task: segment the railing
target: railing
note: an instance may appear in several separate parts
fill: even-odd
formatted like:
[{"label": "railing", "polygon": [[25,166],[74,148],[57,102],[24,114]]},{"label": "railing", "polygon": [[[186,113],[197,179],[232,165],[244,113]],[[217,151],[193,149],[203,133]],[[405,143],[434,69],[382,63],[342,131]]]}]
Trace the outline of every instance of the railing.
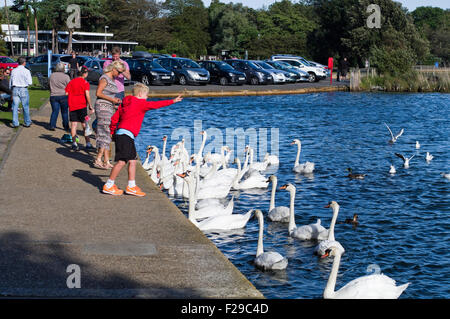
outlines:
[{"label": "railing", "polygon": [[352,91],[356,91],[360,89],[360,87],[361,79],[367,77],[373,77],[377,76],[377,69],[375,68],[364,68],[358,69],[360,68],[350,68],[350,90]]}]

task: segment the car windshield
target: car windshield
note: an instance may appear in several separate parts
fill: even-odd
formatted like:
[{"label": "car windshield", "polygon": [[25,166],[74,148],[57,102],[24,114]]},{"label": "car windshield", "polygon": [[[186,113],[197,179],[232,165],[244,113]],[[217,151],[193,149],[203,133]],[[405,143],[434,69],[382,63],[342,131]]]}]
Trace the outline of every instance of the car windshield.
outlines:
[{"label": "car windshield", "polygon": [[301,62],[306,66],[312,66],[309,62],[303,59],[300,59]]},{"label": "car windshield", "polygon": [[197,63],[191,60],[187,59],[182,59],[178,60],[183,67],[190,68],[202,68]]},{"label": "car windshield", "polygon": [[258,65],[265,69],[274,69],[274,67],[265,62],[256,62]]},{"label": "car windshield", "polygon": [[146,68],[153,69],[153,68],[160,69],[163,67],[160,65],[155,61],[140,61],[140,63],[142,63],[145,69]]},{"label": "car windshield", "polygon": [[218,62],[216,65],[221,69],[225,71],[232,71],[235,69],[232,66],[225,62]]},{"label": "car windshield", "polygon": [[248,62],[248,65],[253,68],[258,69],[262,69],[262,67],[257,64],[252,62]]},{"label": "car windshield", "polygon": [[15,61],[8,57],[3,57],[5,58],[1,58],[0,62],[5,63],[16,63]]},{"label": "car windshield", "polygon": [[282,67],[287,68],[292,68],[292,67],[289,63],[280,61],[276,62],[274,63],[276,63]]}]

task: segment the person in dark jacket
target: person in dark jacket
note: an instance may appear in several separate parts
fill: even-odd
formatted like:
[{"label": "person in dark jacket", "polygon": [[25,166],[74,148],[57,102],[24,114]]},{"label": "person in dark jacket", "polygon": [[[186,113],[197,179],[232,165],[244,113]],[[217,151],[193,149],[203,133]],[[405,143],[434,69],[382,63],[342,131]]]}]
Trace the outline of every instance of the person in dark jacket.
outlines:
[{"label": "person in dark jacket", "polygon": [[346,80],[347,78],[347,74],[349,70],[349,64],[346,57],[344,57],[340,64],[340,80]]},{"label": "person in dark jacket", "polygon": [[8,69],[0,69],[0,97],[3,101],[7,101],[8,103],[8,111],[11,111],[12,101],[12,92],[9,85],[9,78],[10,70]]}]

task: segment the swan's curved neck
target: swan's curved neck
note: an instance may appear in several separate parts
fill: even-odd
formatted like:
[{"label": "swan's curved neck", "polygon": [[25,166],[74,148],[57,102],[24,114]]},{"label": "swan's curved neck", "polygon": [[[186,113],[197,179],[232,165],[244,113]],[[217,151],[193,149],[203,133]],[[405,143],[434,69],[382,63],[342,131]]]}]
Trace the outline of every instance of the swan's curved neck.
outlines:
[{"label": "swan's curved neck", "polygon": [[339,210],[339,206],[335,207],[333,205],[333,215],[330,226],[328,234],[328,240],[335,240],[334,234],[334,230],[336,222],[338,215]]},{"label": "swan's curved neck", "polygon": [[211,168],[207,174],[204,178],[204,179],[208,179],[212,177],[217,171],[218,170],[218,166],[216,162],[214,160]]},{"label": "swan's curved neck", "polygon": [[264,223],[262,214],[258,214],[259,228],[259,234],[257,248],[256,257],[264,253],[263,243],[263,239]]},{"label": "swan's curved neck", "polygon": [[165,156],[166,152],[167,138],[165,139],[164,140],[162,152],[162,156]]},{"label": "swan's curved neck", "polygon": [[332,298],[335,294],[335,289],[338,271],[339,269],[341,257],[341,253],[337,252],[335,255],[333,262],[332,269],[326,286],[324,290],[323,297],[326,299]]},{"label": "swan's curved neck", "polygon": [[299,161],[301,150],[301,145],[299,142],[297,145],[298,148],[295,162],[295,166],[299,165]]},{"label": "swan's curved neck", "polygon": [[252,147],[250,150],[250,164],[253,164],[254,158],[254,151]]},{"label": "swan's curved neck", "polygon": [[198,157],[202,158],[203,157],[202,153],[206,143],[207,136],[206,132],[204,132],[201,146],[197,154],[198,156]]},{"label": "swan's curved neck", "polygon": [[295,189],[291,189],[290,191],[289,189],[290,195],[290,213],[289,224],[288,229],[290,234],[296,227],[295,220],[294,204],[295,200]]},{"label": "swan's curved neck", "polygon": [[147,152],[147,154],[143,165],[145,166],[146,164],[147,166],[150,158],[150,152]]},{"label": "swan's curved neck", "polygon": [[192,179],[187,179],[186,182],[188,183],[189,193],[189,202],[188,219],[195,225],[197,225],[198,224],[194,217],[195,211],[195,203],[196,200],[195,195],[195,187],[194,187]]},{"label": "swan's curved neck", "polygon": [[269,211],[270,211],[275,208],[275,196],[277,184],[277,178],[275,177],[272,181],[272,187],[270,203],[269,207]]}]

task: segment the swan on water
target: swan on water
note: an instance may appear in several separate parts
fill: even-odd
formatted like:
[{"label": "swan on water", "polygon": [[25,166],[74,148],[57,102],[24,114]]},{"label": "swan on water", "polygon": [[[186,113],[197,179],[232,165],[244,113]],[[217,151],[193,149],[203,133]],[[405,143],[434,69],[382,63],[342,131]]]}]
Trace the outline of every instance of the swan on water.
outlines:
[{"label": "swan on water", "polygon": [[435,157],[432,155],[428,152],[426,152],[426,156],[425,158],[427,163],[431,162],[431,160]]},{"label": "swan on water", "polygon": [[399,153],[395,153],[396,156],[402,159],[404,164],[403,165],[404,168],[407,169],[410,167],[409,162],[410,164],[410,160],[415,156],[415,154],[410,157],[411,158],[406,158],[406,157]]},{"label": "swan on water", "polygon": [[339,205],[336,201],[332,201],[324,208],[332,208],[333,215],[332,218],[329,230],[328,231],[328,237],[327,239],[320,242],[316,247],[314,251],[315,254],[320,256],[325,255],[326,250],[332,247],[337,247],[341,248],[344,253],[345,250],[339,242],[335,240],[334,231],[334,230],[338,215],[340,206]]},{"label": "swan on water", "polygon": [[444,177],[445,178],[450,180],[450,173],[441,172],[440,175]]},{"label": "swan on water", "polygon": [[420,149],[420,145],[419,141],[416,141],[415,147],[416,149]]},{"label": "swan on water", "polygon": [[340,247],[331,247],[320,257],[334,256],[333,263],[329,278],[323,293],[323,297],[326,299],[397,299],[409,285],[408,283],[398,286],[396,285],[396,281],[383,274],[371,274],[354,279],[335,292],[336,283],[341,257],[344,252]]},{"label": "swan on water", "polygon": [[395,143],[400,136],[404,133],[404,129],[402,128],[397,135],[394,136],[394,135],[389,127],[386,123],[384,123],[385,125],[388,129],[390,133],[391,136],[391,140],[390,138],[389,143],[393,144],[394,143]]},{"label": "swan on water", "polygon": [[268,181],[272,183],[272,187],[270,203],[269,206],[268,217],[271,221],[280,222],[289,222],[289,215],[290,211],[288,207],[284,206],[275,206],[275,196],[277,184],[277,178],[275,175],[271,175],[268,180]]},{"label": "swan on water", "polygon": [[328,236],[327,231],[321,224],[320,218],[316,223],[297,227],[295,223],[295,218],[294,205],[296,189],[292,184],[286,184],[279,188],[289,191],[290,195],[290,215],[288,228],[289,236],[303,240],[315,240],[319,239],[321,233],[322,234]]},{"label": "swan on water", "polygon": [[254,211],[255,215],[258,219],[259,223],[259,232],[257,248],[256,257],[254,261],[255,265],[259,268],[266,270],[281,270],[286,268],[288,264],[288,260],[277,252],[272,251],[268,252],[264,252],[263,243],[264,221],[263,215],[260,209]]},{"label": "swan on water", "polygon": [[316,165],[312,162],[299,163],[299,161],[301,150],[301,141],[298,139],[294,139],[291,143],[291,145],[297,145],[297,152],[296,159],[295,161],[293,170],[297,173],[309,174],[313,172]]},{"label": "swan on water", "polygon": [[269,165],[279,165],[279,159],[277,155],[273,155],[273,154],[266,153],[264,157],[263,162],[268,162]]},{"label": "swan on water", "polygon": [[389,173],[392,174],[396,174],[396,170],[394,165],[392,164],[391,163]]}]

